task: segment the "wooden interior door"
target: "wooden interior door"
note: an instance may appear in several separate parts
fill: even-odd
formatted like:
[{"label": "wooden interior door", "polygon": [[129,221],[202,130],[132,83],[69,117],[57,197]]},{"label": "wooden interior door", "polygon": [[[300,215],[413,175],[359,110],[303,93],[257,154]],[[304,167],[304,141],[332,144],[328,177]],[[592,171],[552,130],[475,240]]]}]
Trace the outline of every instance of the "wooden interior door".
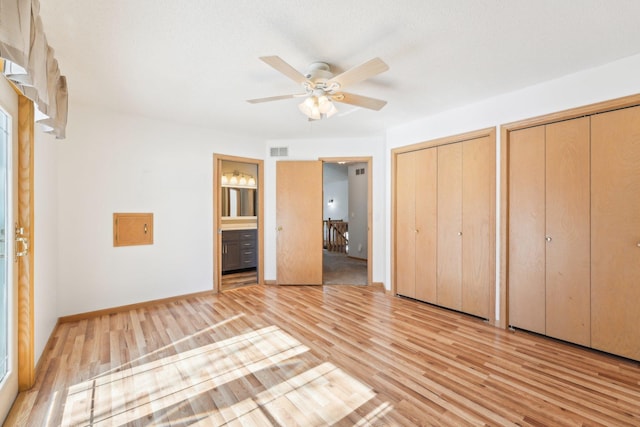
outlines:
[{"label": "wooden interior door", "polygon": [[277,161],[276,166],[276,210],[277,232],[277,285],[322,285],[322,248],[323,244],[322,221],[322,161]]},{"label": "wooden interior door", "polygon": [[491,302],[491,289],[495,284],[495,166],[495,142],[487,136],[463,142],[462,207],[462,311],[484,318],[490,318]]},{"label": "wooden interior door", "polygon": [[416,254],[414,262],[416,280],[415,291],[416,299],[432,303],[437,303],[437,284],[436,280],[437,262],[437,196],[438,192],[437,185],[438,181],[437,172],[438,168],[437,161],[437,148],[431,148],[415,152],[415,224],[416,231],[415,236],[415,250]]},{"label": "wooden interior door", "polygon": [[591,165],[592,169],[591,226],[591,256],[592,262],[591,305],[591,345],[595,348],[634,359],[640,361],[640,154],[640,106],[591,116]]},{"label": "wooden interior door", "polygon": [[590,117],[584,117],[546,125],[546,303],[546,335],[579,344],[586,346],[590,346],[590,161]]},{"label": "wooden interior door", "polygon": [[396,166],[395,189],[396,193],[395,222],[396,231],[395,264],[395,273],[396,293],[407,297],[416,298],[416,227],[415,223],[416,187],[416,152],[399,153],[396,157]]},{"label": "wooden interior door", "polygon": [[438,166],[437,227],[438,231],[437,242],[437,304],[461,311],[462,296],[461,292],[462,268],[462,143],[457,143],[437,147],[438,159]]},{"label": "wooden interior door", "polygon": [[538,126],[511,132],[509,142],[508,236],[508,254],[509,258],[508,277],[509,325],[539,333],[545,333],[545,167],[545,126]]}]

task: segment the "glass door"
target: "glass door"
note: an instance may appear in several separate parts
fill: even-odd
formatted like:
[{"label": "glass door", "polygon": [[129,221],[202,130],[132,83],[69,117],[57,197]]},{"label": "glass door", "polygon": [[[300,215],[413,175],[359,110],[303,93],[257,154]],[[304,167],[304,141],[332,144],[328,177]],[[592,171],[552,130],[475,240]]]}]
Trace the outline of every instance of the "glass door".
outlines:
[{"label": "glass door", "polygon": [[7,181],[7,155],[6,157],[8,134],[8,117],[4,112],[0,111],[0,382],[4,379],[8,371],[8,351],[9,291],[7,284],[7,246],[6,231]]},{"label": "glass door", "polygon": [[17,282],[14,270],[14,258],[13,245],[14,233],[12,225],[17,216],[17,193],[14,189],[14,184],[18,181],[14,175],[17,156],[17,134],[12,127],[17,124],[18,110],[18,95],[3,77],[0,77],[0,425],[4,421],[18,392],[17,294]]}]

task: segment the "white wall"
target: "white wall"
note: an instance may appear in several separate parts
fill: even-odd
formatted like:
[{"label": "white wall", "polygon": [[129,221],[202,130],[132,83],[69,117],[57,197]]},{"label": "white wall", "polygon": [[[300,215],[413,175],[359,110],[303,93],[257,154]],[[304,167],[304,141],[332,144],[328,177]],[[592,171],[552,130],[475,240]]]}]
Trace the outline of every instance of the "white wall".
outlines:
[{"label": "white wall", "polygon": [[[354,257],[364,259],[368,258],[367,250],[368,250],[367,239],[368,235],[367,230],[368,220],[367,216],[368,212],[368,176],[369,172],[367,163],[357,163],[349,165],[348,169],[349,205],[349,246],[348,255]],[[364,174],[356,174],[356,169],[364,169]]]},{"label": "white wall", "polygon": [[[373,282],[383,282],[385,275],[385,253],[386,249],[385,232],[385,164],[386,166],[384,137],[362,138],[309,139],[291,140],[269,140],[266,145],[265,154],[265,280],[276,280],[276,221],[275,217],[276,183],[276,160],[315,160],[325,157],[372,157],[373,179],[373,225],[372,236],[373,252]],[[288,146],[289,150],[289,157],[269,157],[270,147]]]},{"label": "white wall", "polygon": [[[349,202],[349,192],[347,172],[347,166],[333,163],[325,163],[323,166],[323,219],[343,220],[348,222]],[[334,200],[330,205],[329,200]]]},{"label": "white wall", "polygon": [[58,299],[58,204],[57,165],[57,146],[60,142],[50,135],[43,133],[40,126],[36,126],[35,132],[34,159],[34,239],[33,245],[34,251],[34,341],[35,347],[34,352],[36,364],[40,358],[58,319],[57,303]]},{"label": "white wall", "polygon": [[[640,54],[631,57],[513,92],[491,98],[484,101],[445,112],[400,126],[388,129],[387,134],[386,194],[385,213],[390,218],[391,201],[390,150],[397,147],[494,126],[572,108],[634,94],[640,93]],[[385,284],[390,289],[390,244],[384,256],[386,273]],[[387,222],[385,237],[390,243],[391,224]],[[499,160],[497,166],[497,182],[500,182]],[[499,144],[500,135],[498,131],[498,146],[497,159],[500,159]],[[497,277],[497,301],[500,297],[498,284],[500,277]],[[499,241],[496,247],[498,254],[500,250]],[[499,206],[500,196],[495,198]],[[499,223],[495,230],[500,231]],[[501,212],[498,205],[496,212]]]},{"label": "white wall", "polygon": [[[58,316],[67,315],[213,289],[213,152],[260,159],[264,154],[264,142],[218,133],[214,131],[112,112],[79,105],[71,105],[66,140],[58,143],[59,263]],[[112,240],[112,216],[113,212],[154,212],[154,245],[113,248]]]},{"label": "white wall", "polygon": [[[213,152],[265,159],[265,279],[275,281],[275,226],[275,158],[268,157],[271,146],[288,146],[290,155],[283,160],[304,160],[325,157],[373,156],[373,280],[390,287],[390,222],[390,150],[395,147],[491,126],[569,108],[640,92],[640,54],[623,60],[389,129],[386,138],[380,137],[257,141],[211,131],[71,104],[67,140],[56,143],[58,151],[58,316],[211,289],[213,280],[212,205],[212,156]],[[111,213],[148,211],[155,213],[155,242],[153,246],[112,248]],[[54,265],[43,266],[43,275],[55,269]],[[39,203],[55,205],[55,200],[45,200]],[[50,243],[56,239],[54,232],[48,238]],[[47,287],[40,291],[44,298]]]}]

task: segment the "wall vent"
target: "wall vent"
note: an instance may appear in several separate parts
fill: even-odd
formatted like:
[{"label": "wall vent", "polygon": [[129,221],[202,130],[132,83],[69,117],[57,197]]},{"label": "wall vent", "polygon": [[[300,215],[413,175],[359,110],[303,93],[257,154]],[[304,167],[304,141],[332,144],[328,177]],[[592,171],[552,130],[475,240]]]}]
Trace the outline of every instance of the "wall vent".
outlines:
[{"label": "wall vent", "polygon": [[270,156],[273,157],[287,157],[288,155],[288,147],[271,147],[270,150]]}]

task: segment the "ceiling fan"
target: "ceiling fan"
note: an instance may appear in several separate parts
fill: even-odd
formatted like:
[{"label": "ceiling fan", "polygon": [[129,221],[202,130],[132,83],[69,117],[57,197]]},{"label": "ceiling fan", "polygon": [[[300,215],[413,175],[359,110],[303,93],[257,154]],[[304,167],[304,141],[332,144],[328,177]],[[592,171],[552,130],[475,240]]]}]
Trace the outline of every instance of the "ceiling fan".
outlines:
[{"label": "ceiling fan", "polygon": [[258,58],[302,86],[303,92],[299,93],[247,100],[251,104],[294,98],[305,98],[303,102],[299,105],[299,109],[312,120],[317,120],[334,115],[338,111],[332,101],[361,107],[377,111],[386,105],[386,101],[341,91],[343,88],[362,81],[388,70],[388,65],[379,58],[375,58],[335,76],[334,76],[328,63],[322,62],[315,62],[310,64],[306,74],[302,74],[278,56],[265,56]]}]

